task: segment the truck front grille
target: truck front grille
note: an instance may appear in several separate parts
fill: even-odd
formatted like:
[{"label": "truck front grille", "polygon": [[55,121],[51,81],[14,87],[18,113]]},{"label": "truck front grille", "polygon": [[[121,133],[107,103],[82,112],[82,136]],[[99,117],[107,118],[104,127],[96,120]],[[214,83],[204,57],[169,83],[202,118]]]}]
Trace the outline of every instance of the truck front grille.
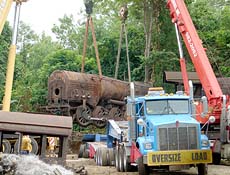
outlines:
[{"label": "truck front grille", "polygon": [[198,147],[198,139],[197,126],[191,125],[193,126],[187,125],[189,126],[172,127],[172,126],[163,127],[159,127],[158,131],[159,135],[159,150],[184,150],[197,149]]}]

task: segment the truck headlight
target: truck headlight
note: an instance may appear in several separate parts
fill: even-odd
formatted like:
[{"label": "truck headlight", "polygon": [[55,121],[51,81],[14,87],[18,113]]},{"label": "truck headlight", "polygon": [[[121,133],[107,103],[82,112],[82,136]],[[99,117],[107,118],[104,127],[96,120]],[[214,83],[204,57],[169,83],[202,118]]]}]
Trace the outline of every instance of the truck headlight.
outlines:
[{"label": "truck headlight", "polygon": [[201,142],[201,146],[204,147],[210,146],[209,145],[209,141],[207,140],[202,140]]},{"label": "truck headlight", "polygon": [[148,142],[144,143],[144,148],[148,150],[151,149],[152,149],[152,145],[151,142]]}]

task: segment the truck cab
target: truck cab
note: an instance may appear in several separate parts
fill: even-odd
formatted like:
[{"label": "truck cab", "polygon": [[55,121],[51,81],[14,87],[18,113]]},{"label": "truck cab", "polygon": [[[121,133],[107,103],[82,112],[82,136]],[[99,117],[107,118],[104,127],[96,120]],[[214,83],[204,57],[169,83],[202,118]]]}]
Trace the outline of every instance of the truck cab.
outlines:
[{"label": "truck cab", "polygon": [[[212,156],[208,139],[206,135],[201,132],[200,123],[195,118],[195,106],[192,97],[186,95],[182,92],[178,92],[175,94],[166,94],[162,88],[150,88],[148,95],[141,97],[137,97],[132,100],[128,100],[129,103],[134,105],[126,105],[134,109],[128,111],[132,112],[132,117],[136,119],[130,121],[136,123],[136,146],[139,151],[139,155],[135,156],[138,167],[139,174],[144,175],[148,173],[150,167],[160,168],[165,167],[170,170],[178,170],[182,168],[189,168],[192,166],[197,166],[199,175],[207,175],[207,163],[212,163]],[[130,138],[135,138],[134,134],[130,132]],[[135,124],[131,124],[130,126],[135,126]]]}]

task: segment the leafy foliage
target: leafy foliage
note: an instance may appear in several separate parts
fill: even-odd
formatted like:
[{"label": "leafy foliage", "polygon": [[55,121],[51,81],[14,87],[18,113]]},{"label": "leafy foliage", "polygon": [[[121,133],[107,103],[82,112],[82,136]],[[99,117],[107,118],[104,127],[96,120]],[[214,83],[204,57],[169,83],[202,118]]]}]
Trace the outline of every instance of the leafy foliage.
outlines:
[{"label": "leafy foliage", "polygon": [[[131,72],[132,80],[139,81],[144,81],[147,74],[151,75],[151,80],[155,86],[163,86],[163,71],[180,71],[179,58],[174,26],[171,22],[169,11],[165,7],[167,2],[160,0],[106,0],[108,1],[95,0],[92,17],[95,30],[103,75],[113,77],[114,75],[120,33],[121,21],[118,14],[121,6],[127,4],[129,12],[126,24]],[[12,98],[15,102],[12,107],[12,110],[19,111],[35,111],[41,105],[46,104],[47,88],[47,83],[49,75],[55,70],[62,70],[81,71],[82,52],[83,48],[85,29],[85,23],[75,22],[73,15],[67,16],[66,15],[59,19],[59,23],[53,26],[52,31],[56,37],[55,41],[44,33],[40,36],[33,31],[27,24],[21,22],[19,30],[17,55]],[[230,10],[229,1],[223,0],[185,0],[196,28],[205,48],[207,48],[207,53],[216,75],[221,76],[230,76]],[[0,38],[0,96],[2,100],[4,85],[6,64],[11,35],[11,30],[7,22]],[[91,31],[89,28],[87,55],[85,67],[85,71],[89,73],[98,74],[94,48]],[[128,80],[127,68],[126,47],[124,38],[123,38],[118,76],[119,80]],[[184,48],[188,71],[194,70],[185,48]]]},{"label": "leafy foliage", "polygon": [[207,54],[215,72],[217,76],[230,76],[229,69],[230,63],[228,58],[230,57],[229,42],[230,44],[230,30],[229,26],[230,16],[230,6],[226,5],[230,2],[226,1],[219,1],[197,0],[196,3],[192,3],[190,7],[190,12],[192,16],[194,23],[203,42],[204,47],[207,48]]},{"label": "leafy foliage", "polygon": [[1,35],[0,36],[0,68],[0,99],[2,99],[3,98],[5,82],[6,68],[8,57],[9,47],[11,39],[11,35],[12,35],[11,29],[8,22],[7,21],[4,27]]}]

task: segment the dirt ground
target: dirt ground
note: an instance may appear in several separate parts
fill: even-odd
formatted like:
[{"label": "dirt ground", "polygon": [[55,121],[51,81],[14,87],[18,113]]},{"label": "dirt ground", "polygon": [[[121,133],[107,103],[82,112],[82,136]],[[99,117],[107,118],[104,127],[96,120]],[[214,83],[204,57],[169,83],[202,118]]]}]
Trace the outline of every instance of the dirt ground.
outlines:
[{"label": "dirt ground", "polygon": [[[116,171],[115,167],[109,166],[97,166],[94,161],[93,159],[88,159],[80,158],[82,159],[68,160],[67,163],[68,165],[74,168],[81,166],[84,166],[88,173],[88,175],[138,175],[138,173],[134,171],[135,172],[124,172],[126,173],[118,172]],[[222,164],[223,165],[209,165],[208,168],[208,174],[211,175],[230,175],[230,165],[226,165]],[[197,169],[195,168],[191,168],[188,170],[173,172],[169,172],[161,171],[157,170],[152,172],[151,175],[197,175]]]}]

